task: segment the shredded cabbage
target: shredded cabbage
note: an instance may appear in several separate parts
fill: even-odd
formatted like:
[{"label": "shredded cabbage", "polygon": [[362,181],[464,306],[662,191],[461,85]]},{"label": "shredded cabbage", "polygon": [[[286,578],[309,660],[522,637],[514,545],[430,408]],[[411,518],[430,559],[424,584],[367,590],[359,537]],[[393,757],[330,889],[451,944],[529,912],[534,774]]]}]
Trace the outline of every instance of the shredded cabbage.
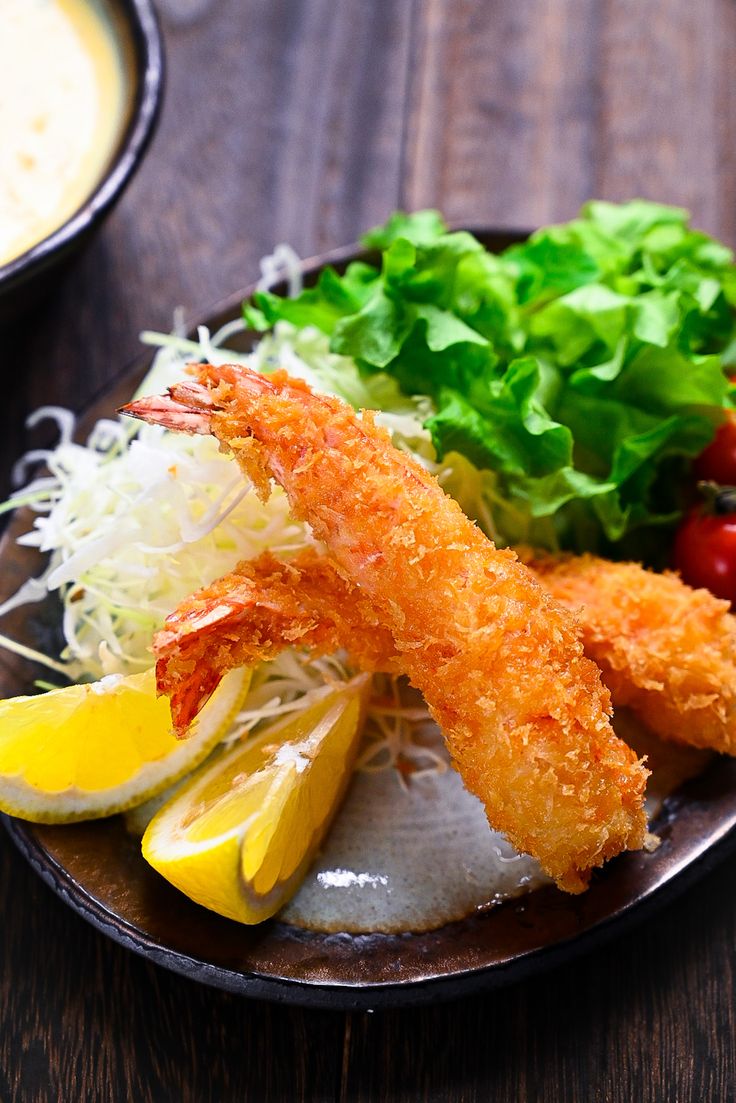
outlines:
[{"label": "shredded cabbage", "polygon": [[277,490],[265,506],[231,460],[221,455],[213,438],[176,435],[154,426],[143,426],[123,451],[115,435],[103,439],[98,426],[87,446],[61,442],[46,460],[53,479],[32,483],[19,494],[37,514],[33,528],[18,541],[50,554],[43,576],[29,582],[0,609],[1,614],[16,605],[58,590],[63,603],[64,654],[70,676],[96,678],[111,672],[129,673],[151,665],[151,637],[168,613],[190,593],[263,550],[290,551],[311,541],[306,528],[292,520],[284,494]]},{"label": "shredded cabbage", "polygon": [[[400,781],[405,773],[418,775],[430,772],[444,772],[449,766],[447,755],[437,750],[436,741],[424,741],[423,730],[431,718],[419,694],[414,698],[402,679],[389,675],[374,675],[371,698],[366,719],[363,744],[356,768],[364,772],[375,772],[397,764],[401,764]],[[263,665],[256,671],[246,702],[225,742],[235,742],[266,723],[273,722],[289,713],[305,709],[325,684],[336,684],[349,680],[353,673],[342,654],[310,660],[292,650],[287,650],[271,662]]]}]

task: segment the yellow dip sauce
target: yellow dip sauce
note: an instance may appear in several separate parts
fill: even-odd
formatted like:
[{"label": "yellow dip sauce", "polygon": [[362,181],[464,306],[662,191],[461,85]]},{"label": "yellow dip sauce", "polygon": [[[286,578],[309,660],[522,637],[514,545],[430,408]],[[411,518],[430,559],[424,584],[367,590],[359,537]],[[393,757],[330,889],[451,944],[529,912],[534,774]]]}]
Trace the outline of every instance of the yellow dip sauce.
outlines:
[{"label": "yellow dip sauce", "polygon": [[80,208],[102,177],[120,137],[126,114],[125,76],[120,48],[102,5],[95,0],[0,0],[0,264],[10,261],[53,232]]}]

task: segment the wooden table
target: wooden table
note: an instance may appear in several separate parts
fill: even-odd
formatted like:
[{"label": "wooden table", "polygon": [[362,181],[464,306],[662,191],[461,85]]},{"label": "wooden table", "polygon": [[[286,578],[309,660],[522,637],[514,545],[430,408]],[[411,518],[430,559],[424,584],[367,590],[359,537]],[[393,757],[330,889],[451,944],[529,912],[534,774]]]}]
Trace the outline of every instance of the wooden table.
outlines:
[{"label": "wooden table", "polygon": [[[0,471],[6,486],[11,459],[32,442],[21,428],[24,414],[43,402],[81,406],[137,354],[140,328],[167,328],[177,303],[193,314],[254,278],[259,257],[278,241],[290,241],[303,256],[350,241],[396,207],[437,206],[452,220],[522,227],[570,217],[590,195],[618,199],[641,195],[688,206],[699,226],[736,245],[736,7],[731,0],[387,0],[160,0],[169,58],[168,96],[160,132],[139,175],[95,244],[33,321],[3,343],[4,381]],[[138,960],[85,925],[38,881],[2,835],[0,839],[0,881],[4,906],[0,1003],[0,1098],[4,1100],[269,1101],[324,1100],[548,1101],[708,1101],[736,1099],[735,992],[736,860],[725,864],[663,913],[586,959],[505,991],[419,1011],[350,1015],[267,1006],[206,989]]]}]

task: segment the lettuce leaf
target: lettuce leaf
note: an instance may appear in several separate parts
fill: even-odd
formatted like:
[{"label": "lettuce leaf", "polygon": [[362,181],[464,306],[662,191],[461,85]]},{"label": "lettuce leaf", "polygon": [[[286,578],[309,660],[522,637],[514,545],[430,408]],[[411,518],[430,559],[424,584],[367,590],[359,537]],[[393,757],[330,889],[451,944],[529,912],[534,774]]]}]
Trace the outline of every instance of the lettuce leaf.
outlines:
[{"label": "lettuce leaf", "polygon": [[362,239],[367,248],[380,253],[380,266],[360,261],[349,266],[344,275],[325,268],[316,285],[290,300],[262,291],[243,307],[248,324],[264,331],[282,320],[328,334],[332,353],[352,359],[365,379],[378,372],[394,379],[406,395],[426,395],[432,406],[425,422],[439,459],[456,452],[494,475],[493,528],[507,541],[527,540],[545,546],[646,554],[653,527],[672,524],[682,512],[689,463],[709,442],[735,395],[727,375],[736,361],[736,271],[730,249],[690,227],[687,211],[636,199],[623,205],[593,200],[569,223],[545,228],[498,256],[490,254],[469,232],[450,232],[437,212],[397,213]]}]

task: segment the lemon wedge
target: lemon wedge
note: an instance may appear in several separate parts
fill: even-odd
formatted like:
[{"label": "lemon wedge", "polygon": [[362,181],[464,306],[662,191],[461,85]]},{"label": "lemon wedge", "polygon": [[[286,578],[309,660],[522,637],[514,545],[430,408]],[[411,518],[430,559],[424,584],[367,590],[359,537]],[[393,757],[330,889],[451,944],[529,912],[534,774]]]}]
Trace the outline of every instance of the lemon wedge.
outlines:
[{"label": "lemon wedge", "polygon": [[184,741],[174,737],[168,700],[156,697],[155,673],[153,669],[132,676],[110,675],[95,683],[67,687],[31,697],[18,697],[0,701],[0,811],[36,822],[63,823],[108,816],[143,802],[201,763],[222,738],[243,701],[250,682],[250,671],[243,669],[230,672],[200,714],[192,736]]},{"label": "lemon wedge", "polygon": [[297,888],[330,823],[349,781],[371,677],[363,674],[338,689],[327,688],[307,708],[206,764],[152,819],[141,842],[144,857],[162,875],[194,901],[225,916],[250,925],[272,916]]}]

